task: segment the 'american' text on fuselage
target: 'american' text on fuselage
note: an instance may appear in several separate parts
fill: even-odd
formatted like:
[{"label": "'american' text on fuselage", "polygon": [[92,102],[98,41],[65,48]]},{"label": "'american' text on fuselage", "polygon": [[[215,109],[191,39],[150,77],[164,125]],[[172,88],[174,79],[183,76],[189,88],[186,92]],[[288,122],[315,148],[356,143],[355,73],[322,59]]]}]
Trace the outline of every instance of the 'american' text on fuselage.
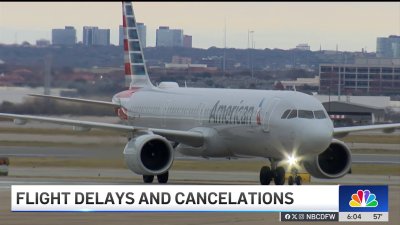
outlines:
[{"label": "'american' text on fuselage", "polygon": [[[215,104],[211,111],[210,115],[209,116],[209,123],[213,123],[234,124],[251,124],[254,111],[254,106],[234,105],[226,105],[220,104],[220,100],[215,103]],[[239,103],[242,104],[243,100]]]}]

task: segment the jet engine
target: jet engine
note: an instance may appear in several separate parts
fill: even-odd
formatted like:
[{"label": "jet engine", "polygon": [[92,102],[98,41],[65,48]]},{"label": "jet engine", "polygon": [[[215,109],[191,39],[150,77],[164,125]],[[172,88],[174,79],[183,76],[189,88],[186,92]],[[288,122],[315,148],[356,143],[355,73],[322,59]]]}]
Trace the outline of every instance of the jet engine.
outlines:
[{"label": "jet engine", "polygon": [[126,145],[124,151],[124,155],[125,161],[129,169],[134,172],[141,175],[157,175],[162,174],[168,171],[171,166],[173,162],[174,156],[174,152],[173,148],[168,140],[161,136],[152,134],[145,134],[134,138],[129,141]]},{"label": "jet engine", "polygon": [[351,165],[352,160],[351,157],[351,152],[349,148],[342,142],[334,138],[332,142],[326,150],[318,155],[314,156],[306,157],[303,161],[304,166],[308,173],[313,176],[317,178],[324,178],[333,179],[342,177],[349,172]]}]

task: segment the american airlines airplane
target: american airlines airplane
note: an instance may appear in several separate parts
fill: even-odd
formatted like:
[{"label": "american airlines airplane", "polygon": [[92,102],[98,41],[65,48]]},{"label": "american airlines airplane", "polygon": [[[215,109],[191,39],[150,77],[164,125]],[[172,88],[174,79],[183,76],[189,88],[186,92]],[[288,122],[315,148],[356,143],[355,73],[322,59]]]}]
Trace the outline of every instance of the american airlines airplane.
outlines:
[{"label": "american airlines airplane", "polygon": [[168,172],[174,160],[175,151],[187,156],[210,158],[242,158],[261,157],[270,163],[260,169],[260,183],[267,186],[273,180],[276,185],[284,185],[286,169],[292,172],[288,184],[301,184],[301,177],[297,175],[297,165],[302,165],[313,177],[332,179],[342,177],[349,172],[352,160],[351,151],[344,143],[334,138],[344,137],[351,132],[378,129],[388,132],[393,132],[400,127],[400,123],[394,124],[334,128],[332,122],[322,104],[315,98],[306,94],[293,91],[277,91],[234,89],[196,88],[179,87],[175,82],[163,82],[156,86],[152,85],[147,72],[131,3],[123,2],[124,51],[125,75],[128,89],[114,95],[111,102],[43,95],[33,96],[113,107],[119,118],[126,121],[126,125],[113,124],[65,119],[36,116],[0,113],[0,117],[13,119],[16,124],[24,124],[30,121],[48,122],[63,125],[72,125],[75,131],[88,131],[93,128],[112,130],[127,134],[129,138],[123,152],[126,164],[133,172],[143,176],[144,183],[151,183],[156,175],[159,183],[166,183],[169,176]]}]

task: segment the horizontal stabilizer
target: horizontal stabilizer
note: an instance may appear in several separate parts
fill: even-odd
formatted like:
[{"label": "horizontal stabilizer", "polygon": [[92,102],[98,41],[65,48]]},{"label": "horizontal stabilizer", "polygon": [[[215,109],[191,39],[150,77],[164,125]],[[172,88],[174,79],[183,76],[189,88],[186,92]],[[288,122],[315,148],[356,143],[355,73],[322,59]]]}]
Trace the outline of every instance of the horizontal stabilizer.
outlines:
[{"label": "horizontal stabilizer", "polygon": [[82,103],[95,104],[99,105],[116,107],[120,107],[120,105],[110,102],[95,100],[84,99],[74,98],[64,97],[47,95],[33,94],[29,94],[29,96],[45,98],[60,100],[75,102]]},{"label": "horizontal stabilizer", "polygon": [[157,134],[163,136],[169,140],[185,144],[191,146],[195,147],[199,147],[203,145],[204,141],[204,137],[202,133],[197,132],[193,131],[185,131],[165,129],[150,128],[131,126],[127,125],[115,124],[96,122],[56,118],[40,116],[22,115],[14,114],[0,113],[0,118],[8,118],[18,122],[21,125],[25,124],[30,121],[46,122],[51,123],[62,125],[69,125],[74,127],[74,130],[81,131],[88,131],[92,128],[102,129],[107,130],[112,130],[123,133],[139,134],[148,133],[152,133]]}]

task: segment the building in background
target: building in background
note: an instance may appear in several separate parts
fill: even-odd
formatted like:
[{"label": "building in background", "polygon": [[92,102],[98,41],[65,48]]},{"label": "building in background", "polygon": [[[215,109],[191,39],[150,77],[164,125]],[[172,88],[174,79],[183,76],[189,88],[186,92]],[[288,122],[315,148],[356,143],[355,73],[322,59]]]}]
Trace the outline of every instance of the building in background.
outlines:
[{"label": "building in background", "polygon": [[184,35],[183,40],[183,47],[188,48],[192,48],[192,36],[190,35]]},{"label": "building in background", "polygon": [[146,25],[143,23],[138,22],[137,25],[138,33],[140,40],[140,41],[142,48],[145,48],[147,46],[146,43]]},{"label": "building in background", "polygon": [[96,45],[106,46],[110,45],[110,29],[99,29],[98,27],[84,26],[83,29],[83,44],[87,46],[91,46]]},{"label": "building in background", "polygon": [[379,37],[377,38],[377,42],[376,53],[377,57],[388,58],[400,58],[400,36],[392,35],[388,36],[390,37]]},{"label": "building in background", "polygon": [[121,25],[119,25],[119,46],[123,46],[124,35],[123,26]]},{"label": "building in background", "polygon": [[192,61],[190,57],[186,57],[176,56],[176,55],[172,57],[172,64],[191,64]]},{"label": "building in background", "polygon": [[202,63],[207,65],[207,67],[214,67],[220,69],[224,68],[223,67],[223,56],[209,56],[204,58],[203,58],[199,61]]},{"label": "building in background", "polygon": [[322,103],[324,107],[328,113],[335,127],[347,126],[368,125],[385,122],[385,108],[379,108],[367,105],[341,101],[331,101],[329,102],[324,102]]},{"label": "building in background", "polygon": [[97,39],[95,43],[96,45],[105,46],[109,46],[110,44],[110,29],[99,29],[97,35]]},{"label": "building in background", "polygon": [[[138,33],[140,40],[140,41],[142,48],[145,48],[147,45],[146,40],[147,28],[145,24],[143,23],[137,22]],[[122,46],[123,46],[124,34],[123,30],[123,26],[121,24],[119,27],[119,45]]]},{"label": "building in background", "polygon": [[65,29],[52,29],[52,44],[55,45],[75,45],[76,43],[76,31],[74,27],[70,26],[65,26]]},{"label": "building in background", "polygon": [[292,89],[296,88],[296,90],[302,90],[302,88],[307,87],[316,88],[314,89],[318,90],[320,82],[319,76],[315,76],[314,78],[296,78],[296,80],[282,80],[281,83],[282,84],[284,89]]},{"label": "building in background", "polygon": [[333,94],[356,95],[366,94],[371,95],[396,95],[400,94],[400,59],[386,59],[372,58],[370,59],[356,59],[355,64],[321,64],[319,69],[320,81],[320,85],[319,92],[325,94]]},{"label": "building in background", "polygon": [[182,47],[183,45],[183,30],[181,29],[171,29],[170,30],[168,26],[160,26],[156,31],[156,47],[162,47],[160,46],[169,47]]},{"label": "building in background", "polygon": [[85,26],[83,28],[83,37],[82,41],[84,45],[90,46],[94,45],[95,41],[95,33],[97,32],[98,28],[99,27],[95,27]]},{"label": "building in background", "polygon": [[307,44],[298,44],[295,49],[298,50],[306,51],[310,51],[310,46]]},{"label": "building in background", "polygon": [[40,39],[36,41],[36,46],[41,47],[46,47],[50,45],[50,41],[45,39]]}]

